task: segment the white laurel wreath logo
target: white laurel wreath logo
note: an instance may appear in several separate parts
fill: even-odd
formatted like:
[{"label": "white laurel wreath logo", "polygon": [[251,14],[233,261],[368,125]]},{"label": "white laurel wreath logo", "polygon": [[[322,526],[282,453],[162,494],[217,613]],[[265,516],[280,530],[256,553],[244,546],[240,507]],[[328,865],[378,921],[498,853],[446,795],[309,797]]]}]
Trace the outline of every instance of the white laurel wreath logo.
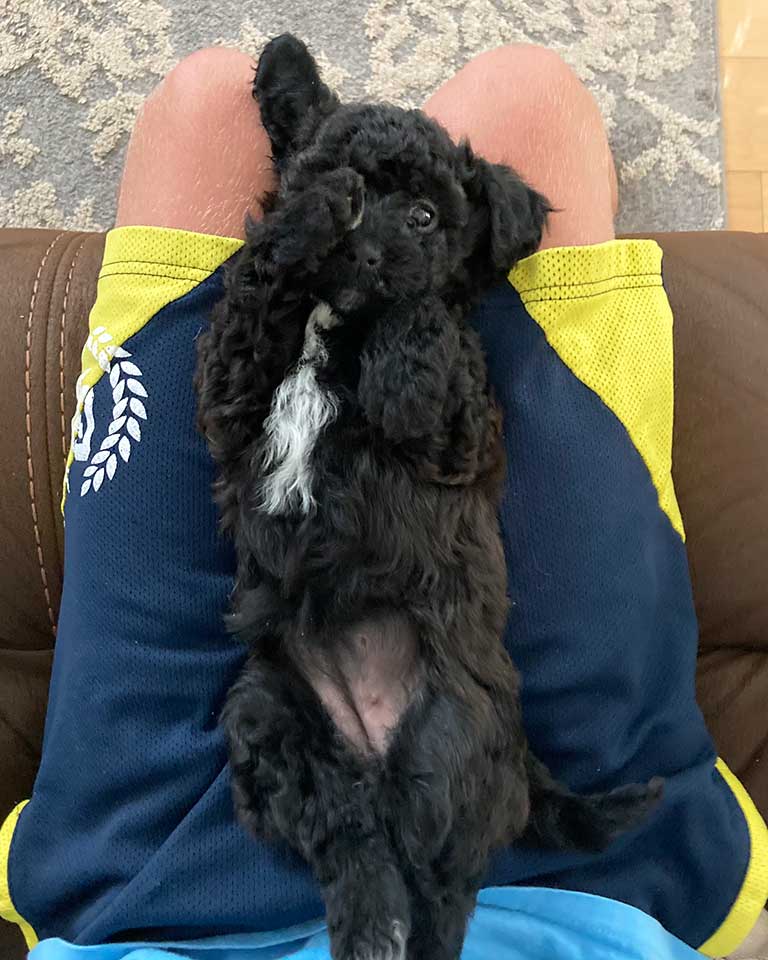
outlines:
[{"label": "white laurel wreath logo", "polygon": [[131,455],[132,443],[139,443],[142,437],[140,421],[148,418],[143,400],[147,398],[147,392],[140,379],[143,375],[141,370],[131,359],[131,354],[121,347],[111,344],[112,337],[104,327],[97,327],[88,337],[87,346],[109,378],[112,391],[113,405],[111,419],[107,434],[85,470],[80,495],[85,496],[91,489],[98,491],[106,479],[110,481],[114,477],[121,459],[127,463]]}]

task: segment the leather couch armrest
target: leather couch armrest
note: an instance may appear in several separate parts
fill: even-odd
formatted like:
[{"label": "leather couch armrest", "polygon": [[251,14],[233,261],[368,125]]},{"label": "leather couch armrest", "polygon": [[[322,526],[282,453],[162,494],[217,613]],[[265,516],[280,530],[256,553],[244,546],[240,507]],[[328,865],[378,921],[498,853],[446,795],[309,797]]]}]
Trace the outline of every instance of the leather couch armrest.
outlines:
[{"label": "leather couch armrest", "polygon": [[0,233],[0,817],[31,791],[39,759],[63,568],[63,529],[59,505],[65,453],[69,445],[69,423],[73,413],[76,378],[103,249],[104,235],[55,231],[3,229]]},{"label": "leather couch armrest", "polygon": [[687,535],[687,548],[700,631],[697,696],[722,756],[740,778],[764,816],[768,817],[768,516],[768,234],[714,233],[660,234],[656,238],[664,250],[664,277],[675,320],[675,422],[673,452],[673,475]]}]

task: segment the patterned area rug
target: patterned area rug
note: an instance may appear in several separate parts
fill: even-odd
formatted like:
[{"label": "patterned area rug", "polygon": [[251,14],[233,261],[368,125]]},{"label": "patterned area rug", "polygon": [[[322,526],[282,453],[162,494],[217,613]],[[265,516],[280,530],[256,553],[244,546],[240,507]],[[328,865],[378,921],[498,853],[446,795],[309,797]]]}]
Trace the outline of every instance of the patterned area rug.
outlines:
[{"label": "patterned area rug", "polygon": [[326,79],[346,97],[384,98],[404,105],[418,105],[463,62],[482,50],[507,42],[533,41],[557,48],[592,90],[601,105],[617,161],[622,191],[621,230],[717,228],[723,226],[722,155],[718,96],[714,0],[335,0],[249,0],[108,0],[7,0],[0,4],[0,225],[105,228],[112,222],[123,153],[135,113],[146,94],[177,60],[194,49],[214,43],[235,44],[256,55],[265,39],[288,29],[307,39],[325,69]]}]

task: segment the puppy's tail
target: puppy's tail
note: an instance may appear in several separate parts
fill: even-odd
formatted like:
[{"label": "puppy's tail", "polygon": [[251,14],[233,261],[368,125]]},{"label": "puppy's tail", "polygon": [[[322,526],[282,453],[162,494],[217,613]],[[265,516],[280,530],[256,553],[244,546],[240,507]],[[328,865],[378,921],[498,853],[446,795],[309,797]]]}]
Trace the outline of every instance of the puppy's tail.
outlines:
[{"label": "puppy's tail", "polygon": [[553,849],[592,851],[601,851],[610,845],[620,835],[640,825],[660,802],[663,792],[663,779],[654,778],[646,784],[634,784],[603,793],[588,795],[574,794],[553,778],[546,767],[529,752],[527,762],[530,796],[530,817],[521,841],[527,844]]}]

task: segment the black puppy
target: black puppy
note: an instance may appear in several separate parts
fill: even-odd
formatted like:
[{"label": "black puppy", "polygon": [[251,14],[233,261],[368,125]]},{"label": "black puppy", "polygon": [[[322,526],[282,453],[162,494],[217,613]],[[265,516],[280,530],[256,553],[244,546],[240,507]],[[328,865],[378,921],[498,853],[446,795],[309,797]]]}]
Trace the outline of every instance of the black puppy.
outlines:
[{"label": "black puppy", "polygon": [[499,415],[488,389],[483,352],[466,319],[471,306],[520,259],[538,248],[548,203],[508,169],[477,158],[422,113],[378,105],[342,105],[321,81],[305,45],[285,35],[265,47],[253,86],[281,180],[261,222],[248,224],[248,241],[229,272],[225,297],[201,341],[198,377],[200,422],[219,467],[216,495],[225,527],[235,538],[239,563],[231,626],[250,642],[253,656],[229,695],[223,718],[230,743],[236,811],[253,832],[284,838],[308,860],[324,893],[334,958],[344,960],[456,960],[491,850],[520,838],[549,846],[599,850],[646,815],[660,796],[660,782],[579,798],[554,781],[528,750],[520,716],[518,675],[501,642],[507,608],[505,563],[495,514],[504,478]]}]

